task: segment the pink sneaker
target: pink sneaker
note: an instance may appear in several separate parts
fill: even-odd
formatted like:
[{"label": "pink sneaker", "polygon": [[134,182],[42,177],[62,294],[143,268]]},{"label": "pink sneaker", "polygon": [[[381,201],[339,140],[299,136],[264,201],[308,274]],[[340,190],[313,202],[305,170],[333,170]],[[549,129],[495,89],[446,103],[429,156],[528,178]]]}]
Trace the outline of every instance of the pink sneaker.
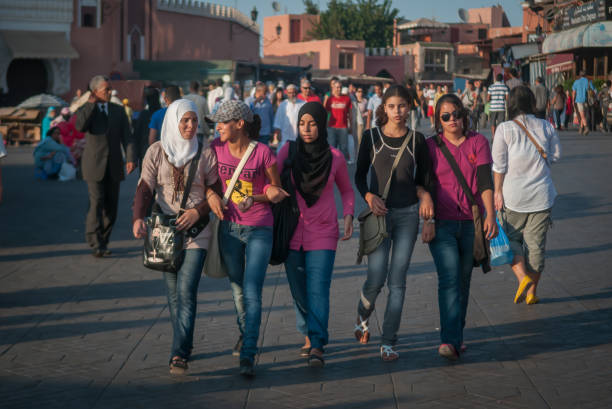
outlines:
[{"label": "pink sneaker", "polygon": [[449,344],[441,344],[438,350],[439,355],[451,361],[456,361],[459,357],[453,345]]}]

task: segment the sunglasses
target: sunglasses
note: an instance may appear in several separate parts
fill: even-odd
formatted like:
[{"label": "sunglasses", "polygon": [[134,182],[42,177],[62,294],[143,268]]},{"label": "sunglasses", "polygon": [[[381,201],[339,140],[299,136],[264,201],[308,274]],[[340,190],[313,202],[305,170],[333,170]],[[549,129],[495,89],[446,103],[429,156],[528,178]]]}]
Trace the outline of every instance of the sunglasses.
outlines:
[{"label": "sunglasses", "polygon": [[445,113],[440,116],[440,117],[443,122],[447,122],[450,121],[451,117],[451,116],[455,119],[459,119],[463,118],[463,112],[461,111],[454,111],[450,113]]},{"label": "sunglasses", "polygon": [[312,87],[307,86],[303,86],[300,88],[305,89],[309,89]]}]

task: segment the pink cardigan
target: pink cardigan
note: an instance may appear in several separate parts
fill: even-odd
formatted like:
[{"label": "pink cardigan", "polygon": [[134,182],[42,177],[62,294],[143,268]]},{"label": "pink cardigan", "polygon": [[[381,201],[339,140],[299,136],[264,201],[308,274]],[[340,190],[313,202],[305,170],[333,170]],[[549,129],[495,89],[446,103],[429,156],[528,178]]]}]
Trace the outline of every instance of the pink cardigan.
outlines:
[{"label": "pink cardigan", "polygon": [[[337,214],[334,193],[334,183],[338,186],[341,196],[343,207],[344,216],[354,214],[354,207],[355,195],[349,179],[346,161],[342,153],[332,146],[331,150],[333,158],[331,171],[326,185],[318,201],[309,209],[296,188],[297,202],[301,212],[297,228],[290,243],[290,249],[307,251],[320,250],[336,250],[339,237],[338,215]],[[289,144],[285,144],[278,154],[277,161],[279,174],[282,172],[285,160],[288,156]]]}]

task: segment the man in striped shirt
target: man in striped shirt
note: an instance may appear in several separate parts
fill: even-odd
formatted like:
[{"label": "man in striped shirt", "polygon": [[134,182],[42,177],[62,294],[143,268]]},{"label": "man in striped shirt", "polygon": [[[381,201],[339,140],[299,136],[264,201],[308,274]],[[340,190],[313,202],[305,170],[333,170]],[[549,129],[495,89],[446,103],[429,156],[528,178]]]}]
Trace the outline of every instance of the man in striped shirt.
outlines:
[{"label": "man in striped shirt", "polygon": [[496,82],[489,87],[488,94],[488,100],[490,103],[490,114],[491,120],[492,142],[494,137],[496,128],[498,124],[506,120],[506,103],[509,92],[508,88],[503,81],[503,74],[499,73],[496,77]]}]

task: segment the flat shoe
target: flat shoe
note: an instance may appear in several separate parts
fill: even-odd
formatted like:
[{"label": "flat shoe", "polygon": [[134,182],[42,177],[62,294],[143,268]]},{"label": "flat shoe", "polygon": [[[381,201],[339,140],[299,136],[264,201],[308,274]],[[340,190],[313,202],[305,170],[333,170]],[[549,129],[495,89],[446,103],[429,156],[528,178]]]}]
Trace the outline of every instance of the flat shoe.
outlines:
[{"label": "flat shoe", "polygon": [[514,299],[514,304],[518,304],[524,301],[525,299],[525,294],[528,289],[534,284],[532,280],[529,276],[525,276],[521,281],[519,285]]},{"label": "flat shoe", "polygon": [[303,357],[309,357],[311,349],[311,347],[306,347],[304,346],[300,348],[300,356]]},{"label": "flat shoe", "polygon": [[324,367],[325,363],[325,361],[323,357],[313,353],[310,353],[308,357],[308,366],[312,368],[320,368]]},{"label": "flat shoe", "polygon": [[449,344],[441,344],[438,350],[439,355],[451,361],[456,361],[459,357],[453,345]]},{"label": "flat shoe", "polygon": [[394,348],[390,345],[381,345],[380,351],[381,359],[385,362],[391,362],[395,361],[399,359],[399,353],[393,349]]},{"label": "flat shoe", "polygon": [[526,304],[531,305],[536,304],[539,302],[539,298],[534,294],[528,294],[525,300]]}]

